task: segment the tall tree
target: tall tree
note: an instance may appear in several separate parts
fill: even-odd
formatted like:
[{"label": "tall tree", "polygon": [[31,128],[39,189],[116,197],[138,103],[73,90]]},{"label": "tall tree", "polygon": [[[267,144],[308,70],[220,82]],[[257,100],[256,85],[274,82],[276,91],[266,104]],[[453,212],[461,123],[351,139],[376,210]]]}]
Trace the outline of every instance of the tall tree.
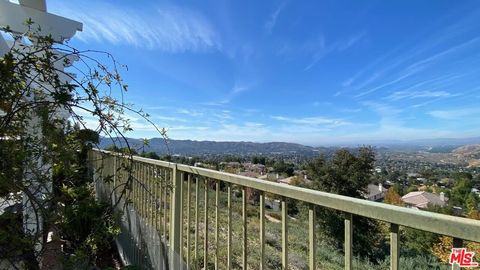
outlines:
[{"label": "tall tree", "polygon": [[394,187],[390,187],[387,191],[384,198],[384,202],[390,204],[401,206],[405,205],[404,204],[402,200],[402,198],[398,193]]},{"label": "tall tree", "polygon": [[[327,192],[358,198],[362,197],[371,178],[375,159],[373,149],[369,147],[361,147],[355,154],[345,149],[340,149],[334,154],[333,158],[329,160],[322,156],[312,161],[306,166],[309,177],[312,181],[309,187],[315,189]],[[354,227],[353,248],[355,253],[361,256],[366,256],[372,259],[377,259],[381,252],[381,244],[380,229],[378,223],[373,220],[361,217],[353,216]],[[344,232],[342,224],[345,218],[345,214],[341,212],[325,208],[317,207],[318,222],[324,235],[330,236],[330,241],[341,249],[344,242]],[[373,248],[366,249],[365,246],[372,246]]]}]

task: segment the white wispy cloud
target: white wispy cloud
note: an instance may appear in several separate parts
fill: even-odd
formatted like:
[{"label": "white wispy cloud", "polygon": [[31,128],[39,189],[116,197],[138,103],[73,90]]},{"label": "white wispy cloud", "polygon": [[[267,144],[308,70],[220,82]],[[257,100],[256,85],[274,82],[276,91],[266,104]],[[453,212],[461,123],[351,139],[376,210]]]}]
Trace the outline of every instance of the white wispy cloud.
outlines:
[{"label": "white wispy cloud", "polygon": [[296,118],[281,116],[271,116],[272,119],[274,119],[278,121],[282,121],[295,124],[306,125],[317,125],[315,126],[322,125],[328,127],[337,127],[341,126],[350,125],[351,123],[343,119],[335,118],[329,118],[321,116],[312,117]]},{"label": "white wispy cloud", "polygon": [[351,136],[361,138],[365,140],[403,139],[426,138],[431,138],[432,134],[436,136],[449,136],[452,134],[450,131],[437,128],[417,127],[412,127],[411,123],[412,119],[405,115],[405,110],[391,105],[372,101],[361,102],[366,107],[378,115],[379,119],[376,121],[372,119],[370,122],[376,125],[364,130],[359,130],[358,132],[351,134],[345,136],[350,137]]},{"label": "white wispy cloud", "polygon": [[440,52],[421,60],[414,63],[407,67],[407,69],[412,69],[420,67],[424,67],[444,57],[466,48],[480,41],[480,37],[477,37],[464,42]]},{"label": "white wispy cloud", "polygon": [[403,112],[403,110],[393,106],[386,104],[373,101],[367,101],[360,103],[363,105],[367,107],[378,114],[383,118],[392,118],[402,112]]},{"label": "white wispy cloud", "polygon": [[237,82],[236,81],[234,85],[229,91],[226,95],[219,100],[207,102],[202,105],[215,106],[221,106],[225,105],[229,103],[238,96],[242,93],[251,90],[251,85],[248,85]]},{"label": "white wispy cloud", "polygon": [[218,119],[222,120],[221,121],[227,120],[231,120],[234,118],[231,116],[231,112],[227,110],[222,110],[224,111],[214,112],[211,115]]},{"label": "white wispy cloud", "polygon": [[[345,87],[356,86],[355,89],[358,89],[360,84],[365,86],[373,81],[378,78],[385,72],[383,71],[375,70],[375,68],[378,64],[382,62],[395,52],[394,50],[376,59],[365,67],[363,67],[355,72],[355,74],[350,77],[342,82],[340,86]],[[365,79],[364,77],[368,75],[368,74],[372,74]],[[363,81],[359,82],[362,78],[363,78]]]},{"label": "white wispy cloud", "polygon": [[[379,78],[383,74],[380,72],[375,72],[365,80],[361,82],[354,85],[355,89],[361,89],[367,86],[372,83]],[[348,81],[344,83],[343,82],[342,86],[347,87],[351,86],[353,82],[354,81]]]},{"label": "white wispy cloud", "polygon": [[238,94],[242,92],[247,91],[249,88],[245,86],[235,85],[232,90],[232,94]]},{"label": "white wispy cloud", "polygon": [[379,90],[385,87],[393,85],[409,77],[418,72],[418,69],[411,69],[413,70],[409,70],[390,81],[384,83],[380,85],[373,87],[354,96],[355,97],[357,98],[360,97],[370,94]]},{"label": "white wispy cloud", "polygon": [[254,122],[246,122],[245,121],[244,126],[249,127],[259,127],[266,126],[262,123]]},{"label": "white wispy cloud", "polygon": [[480,109],[476,108],[461,108],[463,109],[443,110],[436,110],[426,113],[433,117],[444,120],[459,120],[467,118],[476,117],[480,116]]},{"label": "white wispy cloud", "polygon": [[168,128],[169,131],[204,131],[209,129],[209,127],[205,126],[191,126],[179,125],[177,126],[173,126]]},{"label": "white wispy cloud", "polygon": [[196,117],[200,117],[204,115],[204,112],[202,111],[197,110],[193,109],[179,109],[178,108],[177,113],[186,115]]},{"label": "white wispy cloud", "polygon": [[193,10],[178,7],[171,5],[165,5],[152,7],[128,8],[123,8],[116,5],[96,2],[92,4],[84,3],[52,1],[50,7],[52,12],[83,22],[84,26],[83,32],[77,33],[75,37],[86,43],[93,41],[100,42],[107,42],[118,45],[129,45],[142,48],[157,49],[167,52],[175,53],[189,51],[199,51],[221,47],[220,40],[217,34],[205,16]]},{"label": "white wispy cloud", "polygon": [[334,49],[338,51],[342,51],[346,50],[355,45],[365,37],[367,33],[366,31],[361,31],[359,32],[354,34],[346,39],[336,43],[333,45]]},{"label": "white wispy cloud", "polygon": [[270,33],[274,28],[276,24],[277,20],[278,17],[280,13],[286,5],[287,2],[283,2],[271,13],[265,25],[266,30]]},{"label": "white wispy cloud", "polygon": [[312,55],[312,59],[309,65],[307,65],[304,69],[305,72],[315,66],[319,61],[329,54],[335,52],[341,52],[346,50],[354,46],[362,40],[366,35],[366,31],[361,31],[345,39],[337,41],[328,45],[325,39],[322,35],[316,43],[316,46]]},{"label": "white wispy cloud", "polygon": [[341,112],[348,113],[357,113],[362,111],[362,109],[360,108],[346,108],[338,110]]},{"label": "white wispy cloud", "polygon": [[227,99],[223,99],[221,100],[214,100],[206,102],[200,103],[200,105],[210,106],[215,107],[222,107],[229,103],[231,101]]},{"label": "white wispy cloud", "polygon": [[311,55],[311,60],[310,64],[305,67],[303,71],[306,71],[310,69],[315,65],[322,59],[331,52],[332,52],[332,47],[327,46],[326,41],[323,35],[321,35],[316,39],[312,41],[307,42],[303,47],[302,50],[309,52]]},{"label": "white wispy cloud", "polygon": [[169,109],[169,107],[165,106],[149,106],[144,109],[149,110],[162,110]]},{"label": "white wispy cloud", "polygon": [[395,91],[386,98],[393,101],[396,101],[402,99],[407,99],[426,98],[443,98],[455,96],[455,95],[445,91]]},{"label": "white wispy cloud", "polygon": [[376,113],[379,117],[378,124],[379,128],[378,132],[389,132],[392,130],[401,130],[401,128],[406,128],[404,125],[405,121],[400,115],[403,111],[403,109],[398,108],[394,106],[386,104],[373,101],[366,101],[361,103],[361,104],[365,106],[372,111]]},{"label": "white wispy cloud", "polygon": [[156,116],[152,116],[151,119],[152,121],[161,120],[159,121],[176,122],[187,122],[187,120],[183,118],[179,117],[170,116],[154,115]]},{"label": "white wispy cloud", "polygon": [[[468,19],[460,18],[454,27],[438,28],[440,31],[432,31],[428,36],[416,38],[421,41],[416,43],[408,42],[399,45],[390,51],[379,57],[342,83],[342,87],[358,86],[353,89],[361,92],[354,97],[362,97],[385,87],[402,82],[406,82],[419,73],[426,70],[440,63],[446,63],[447,60],[452,59],[458,60],[457,55],[461,55],[464,51],[477,46],[480,41],[480,37],[477,35],[466,40],[462,37],[458,37],[467,29],[473,29],[471,23],[474,16],[472,15]],[[367,75],[376,73],[383,75],[372,80],[372,75]],[[383,77],[393,83],[382,81]],[[478,10],[474,14],[478,16]]]}]

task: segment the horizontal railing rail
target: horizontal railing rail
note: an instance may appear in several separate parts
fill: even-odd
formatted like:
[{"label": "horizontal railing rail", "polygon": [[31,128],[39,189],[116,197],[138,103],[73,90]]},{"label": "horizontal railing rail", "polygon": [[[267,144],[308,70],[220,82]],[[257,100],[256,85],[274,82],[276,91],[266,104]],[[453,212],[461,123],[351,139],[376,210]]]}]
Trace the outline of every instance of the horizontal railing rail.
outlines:
[{"label": "horizontal railing rail", "polygon": [[[167,219],[166,208],[152,210],[164,213],[164,217],[155,215],[151,218],[162,218],[165,231],[168,221],[170,249],[189,264],[192,260],[190,233],[192,218],[188,209],[186,220],[184,216],[184,208],[190,209],[195,208],[194,235],[194,258],[197,259],[198,253],[199,187],[199,179],[204,179],[204,213],[203,222],[208,226],[208,179],[215,182],[216,202],[215,241],[218,241],[218,203],[219,183],[223,181],[227,186],[228,202],[227,247],[231,246],[231,185],[242,186],[242,208],[243,242],[242,257],[243,269],[246,269],[247,257],[246,238],[248,234],[246,216],[246,187],[260,192],[259,220],[260,232],[260,269],[264,269],[265,217],[265,193],[274,194],[281,197],[282,234],[282,263],[283,269],[287,268],[288,262],[287,199],[301,201],[310,204],[308,221],[309,227],[309,265],[311,270],[316,268],[315,251],[316,247],[315,216],[315,207],[324,207],[341,211],[347,213],[345,221],[345,269],[352,269],[352,242],[353,226],[352,215],[360,216],[390,223],[391,269],[399,269],[399,226],[411,228],[453,237],[455,247],[462,245],[462,240],[480,242],[480,221],[375,202],[299,187],[202,168],[134,156],[130,158],[135,164],[133,172],[138,174],[138,168],[147,168],[146,178],[140,179],[140,183],[147,181],[149,188],[162,188],[168,186],[166,182],[157,186],[151,184],[147,178],[158,174],[155,169],[161,170],[168,178],[171,188],[168,192],[164,189],[152,200],[163,199],[162,207],[169,203],[170,214]],[[105,157],[126,158],[121,155],[101,150],[93,150],[95,154]],[[186,250],[187,254],[183,254],[184,245],[183,241],[184,225],[186,221],[187,226],[187,243]],[[204,230],[204,250],[208,250],[208,230]],[[227,269],[231,268],[231,249],[227,253]],[[207,265],[207,252],[205,252],[203,265]],[[195,196],[194,206],[191,198],[192,192]],[[193,182],[196,190],[191,190]],[[214,264],[218,267],[218,257]],[[134,196],[143,196],[141,192]],[[185,182],[187,192],[185,193]],[[167,232],[163,231],[166,237]],[[153,223],[158,224],[158,220]]]}]

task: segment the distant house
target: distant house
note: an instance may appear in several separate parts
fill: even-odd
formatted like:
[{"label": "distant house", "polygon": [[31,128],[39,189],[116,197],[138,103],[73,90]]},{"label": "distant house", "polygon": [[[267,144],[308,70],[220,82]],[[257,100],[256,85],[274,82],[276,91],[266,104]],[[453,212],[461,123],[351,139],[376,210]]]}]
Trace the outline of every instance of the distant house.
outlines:
[{"label": "distant house", "polygon": [[472,187],[471,192],[479,196],[480,198],[480,190],[477,188],[473,188]]},{"label": "distant house", "polygon": [[367,192],[364,196],[367,200],[374,201],[382,201],[385,196],[387,189],[383,187],[383,186],[381,183],[377,185],[371,184],[370,183],[367,187]]},{"label": "distant house", "polygon": [[438,206],[442,207],[446,205],[446,201],[449,199],[445,197],[443,192],[438,195],[433,193],[422,191],[414,191],[416,192],[411,192],[407,194],[402,197],[402,201],[404,202],[407,207],[412,208],[422,209],[426,208],[429,204]]},{"label": "distant house", "polygon": [[420,182],[424,183],[427,182],[427,179],[422,177],[418,177],[415,179],[419,182]]},{"label": "distant house", "polygon": [[263,175],[266,171],[266,169],[265,165],[261,164],[255,164],[248,162],[250,163],[244,163],[243,165],[245,169],[245,170],[255,172]]}]

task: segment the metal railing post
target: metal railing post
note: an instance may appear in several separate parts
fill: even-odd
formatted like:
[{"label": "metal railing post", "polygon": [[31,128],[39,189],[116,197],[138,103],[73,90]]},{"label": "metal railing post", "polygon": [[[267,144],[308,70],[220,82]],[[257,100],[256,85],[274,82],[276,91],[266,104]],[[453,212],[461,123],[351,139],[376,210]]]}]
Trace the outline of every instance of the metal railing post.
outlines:
[{"label": "metal railing post", "polygon": [[399,235],[400,237],[399,230],[399,226],[396,224],[390,224],[390,269],[393,270],[398,270],[399,268],[400,245],[399,247],[400,242]]},{"label": "metal railing post", "polygon": [[287,206],[287,202],[285,197],[282,197],[281,205],[282,221],[282,269],[284,270],[288,269],[288,219]]},{"label": "metal railing post", "polygon": [[182,190],[181,188],[182,182],[181,173],[176,166],[173,169],[173,177],[172,181],[173,189],[171,195],[171,202],[170,209],[171,207],[170,224],[170,269],[175,270],[180,269],[180,264],[181,258],[179,257],[181,246],[180,232],[181,228],[181,213],[182,207],[181,194]]},{"label": "metal railing post", "polygon": [[247,224],[248,226],[247,219],[247,199],[246,188],[242,186],[242,228],[243,226],[242,235],[242,239],[243,243],[242,248],[242,268],[243,270],[247,270],[247,258],[248,252],[247,248],[248,244],[247,233]]},{"label": "metal railing post", "polygon": [[352,252],[353,234],[353,226],[352,221],[353,223],[353,218],[351,213],[347,213],[344,221],[345,227],[344,231],[345,235],[344,245],[345,261],[345,265],[344,269],[349,270],[353,269],[352,268],[352,262],[353,256]]},{"label": "metal railing post", "polygon": [[266,269],[265,266],[265,196],[264,192],[261,192],[260,195],[260,203],[259,201],[260,207],[259,213],[260,215],[259,227],[260,235],[260,262],[259,269],[262,270]]},{"label": "metal railing post", "polygon": [[309,210],[309,269],[311,270],[315,270],[316,268],[316,243],[315,224],[316,214],[315,209],[315,205],[311,204],[310,203]]}]

